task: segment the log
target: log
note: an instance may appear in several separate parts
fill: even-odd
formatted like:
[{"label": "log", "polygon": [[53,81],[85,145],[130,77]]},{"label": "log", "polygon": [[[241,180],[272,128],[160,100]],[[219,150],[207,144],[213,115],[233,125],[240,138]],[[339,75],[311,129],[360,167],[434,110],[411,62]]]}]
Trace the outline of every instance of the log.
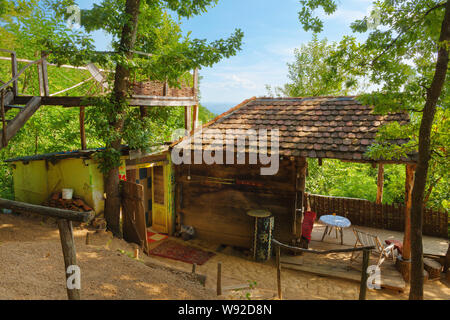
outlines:
[{"label": "log", "polygon": [[190,131],[191,133],[192,127],[192,121],[191,106],[185,106],[185,129],[189,136]]},{"label": "log", "polygon": [[384,165],[380,163],[378,166],[378,171],[377,186],[377,190],[376,203],[381,205],[383,197],[384,177]]},{"label": "log", "polygon": [[80,131],[81,149],[82,150],[86,150],[87,148],[86,140],[85,125],[85,107],[80,107],[79,119]]},{"label": "log", "polygon": [[409,282],[410,281],[411,265],[411,261],[409,260],[403,260],[401,257],[401,256],[396,259],[395,265],[397,269],[402,275],[403,278],[405,282]]},{"label": "log", "polygon": [[429,279],[436,279],[440,278],[440,274],[442,269],[442,265],[438,262],[432,259],[428,258],[424,258],[423,260],[424,268],[428,273],[429,275]]},{"label": "log", "polygon": [[[11,68],[12,78],[15,78],[18,72],[18,67],[16,54],[15,52],[11,52]],[[13,93],[16,97],[19,94],[18,89],[18,79],[14,80],[12,84]]]},{"label": "log", "polygon": [[199,109],[198,105],[194,105],[196,106],[193,106],[193,118],[192,131],[191,131],[192,133],[196,130],[198,122],[198,117]]},{"label": "log", "polygon": [[222,294],[222,285],[221,280],[222,276],[221,267],[221,262],[219,262],[217,266],[217,296],[223,295]]},{"label": "log", "polygon": [[402,255],[404,260],[411,260],[411,241],[410,237],[411,231],[411,215],[412,195],[412,191],[414,183],[414,174],[416,166],[415,165],[407,164],[406,167],[405,190],[405,226]]},{"label": "log", "polygon": [[68,297],[69,300],[81,300],[80,289],[70,289],[67,285],[67,281],[71,274],[67,272],[69,267],[73,266],[77,266],[76,257],[76,252],[74,243],[72,223],[73,222],[63,219],[58,220],[58,225],[60,236],[61,244],[64,258],[66,281],[66,285]]},{"label": "log", "polygon": [[31,204],[10,200],[0,198],[0,208],[4,208],[23,213],[31,213],[62,219],[79,222],[90,222],[94,216],[94,212],[78,212],[62,209]]},{"label": "log", "polygon": [[[1,133],[2,137],[1,141],[9,141],[24,125],[27,121],[39,108],[41,104],[41,99],[38,97],[33,97],[26,105],[24,109],[10,122],[6,128],[6,137],[2,136],[5,134]],[[5,146],[2,142],[2,147],[6,147]]]},{"label": "log", "polygon": [[282,296],[281,279],[281,267],[280,246],[277,246],[276,249],[276,255],[277,273],[277,281],[278,297],[281,301],[282,300]]},{"label": "log", "polygon": [[450,274],[449,267],[450,269],[450,242],[449,245],[448,250],[445,257],[444,270],[445,273],[446,271],[447,275]]},{"label": "log", "polygon": [[359,300],[366,300],[367,285],[367,281],[368,277],[367,270],[369,262],[370,250],[363,250],[363,261],[361,275],[360,292],[359,296]]}]

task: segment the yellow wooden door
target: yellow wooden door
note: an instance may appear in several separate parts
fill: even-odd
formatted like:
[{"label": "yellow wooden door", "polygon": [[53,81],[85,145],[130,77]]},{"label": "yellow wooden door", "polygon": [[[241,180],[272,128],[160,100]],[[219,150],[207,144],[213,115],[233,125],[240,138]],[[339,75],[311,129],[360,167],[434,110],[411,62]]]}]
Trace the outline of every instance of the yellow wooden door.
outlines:
[{"label": "yellow wooden door", "polygon": [[158,232],[163,233],[168,233],[168,225],[167,202],[167,197],[166,188],[167,184],[166,171],[167,170],[166,166],[154,166],[152,169],[152,230],[153,229]]}]

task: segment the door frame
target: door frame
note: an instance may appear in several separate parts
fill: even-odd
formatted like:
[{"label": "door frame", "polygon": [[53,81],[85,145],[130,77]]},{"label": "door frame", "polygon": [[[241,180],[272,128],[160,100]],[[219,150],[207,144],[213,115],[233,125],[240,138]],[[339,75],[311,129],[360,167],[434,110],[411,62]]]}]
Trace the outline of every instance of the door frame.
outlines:
[{"label": "door frame", "polygon": [[[153,163],[152,168],[152,177],[151,175],[152,183],[152,228],[156,231],[167,234],[170,234],[170,225],[168,200],[168,172],[167,172],[169,164],[165,161],[161,162]],[[155,209],[155,199],[154,195],[155,191],[154,180],[155,175],[154,172],[155,167],[162,167],[163,171],[163,184],[164,200],[164,204],[156,204],[156,205],[164,208],[164,217],[165,226],[160,229],[161,225],[155,227],[155,222],[154,215],[156,211]]]}]

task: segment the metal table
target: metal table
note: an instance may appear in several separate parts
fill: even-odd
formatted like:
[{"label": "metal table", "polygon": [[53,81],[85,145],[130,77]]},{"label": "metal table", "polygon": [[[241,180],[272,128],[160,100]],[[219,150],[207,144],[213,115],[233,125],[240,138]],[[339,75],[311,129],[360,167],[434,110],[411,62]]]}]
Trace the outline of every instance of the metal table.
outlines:
[{"label": "metal table", "polygon": [[326,225],[326,227],[322,237],[321,241],[323,241],[327,233],[327,231],[329,235],[334,227],[336,231],[336,239],[338,230],[340,232],[341,240],[341,246],[343,243],[343,228],[347,228],[351,226],[351,224],[350,220],[344,217],[336,215],[325,215],[320,217],[319,221]]}]

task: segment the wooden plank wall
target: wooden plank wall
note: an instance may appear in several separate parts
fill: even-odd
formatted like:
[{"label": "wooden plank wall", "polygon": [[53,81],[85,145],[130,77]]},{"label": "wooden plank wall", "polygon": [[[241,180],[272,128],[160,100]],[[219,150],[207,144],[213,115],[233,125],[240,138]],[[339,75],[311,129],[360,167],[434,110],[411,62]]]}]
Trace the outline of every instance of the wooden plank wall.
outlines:
[{"label": "wooden plank wall", "polygon": [[[392,205],[380,204],[361,199],[354,199],[305,194],[305,197],[309,196],[311,210],[317,213],[317,219],[321,216],[334,213],[346,217],[355,225],[398,231],[404,231],[405,223],[405,206],[396,204]],[[439,212],[428,208],[424,210],[423,233],[425,235],[448,238],[448,212]]]},{"label": "wooden plank wall", "polygon": [[293,213],[295,202],[295,170],[294,163],[288,160],[281,160],[278,174],[273,176],[261,176],[259,165],[185,165],[175,166],[176,174],[176,211],[182,214],[182,224],[194,227],[198,238],[251,249],[253,238],[255,220],[247,215],[247,211],[255,209],[264,209],[269,211],[275,216],[275,223],[274,238],[287,243],[294,237],[292,233]]}]

